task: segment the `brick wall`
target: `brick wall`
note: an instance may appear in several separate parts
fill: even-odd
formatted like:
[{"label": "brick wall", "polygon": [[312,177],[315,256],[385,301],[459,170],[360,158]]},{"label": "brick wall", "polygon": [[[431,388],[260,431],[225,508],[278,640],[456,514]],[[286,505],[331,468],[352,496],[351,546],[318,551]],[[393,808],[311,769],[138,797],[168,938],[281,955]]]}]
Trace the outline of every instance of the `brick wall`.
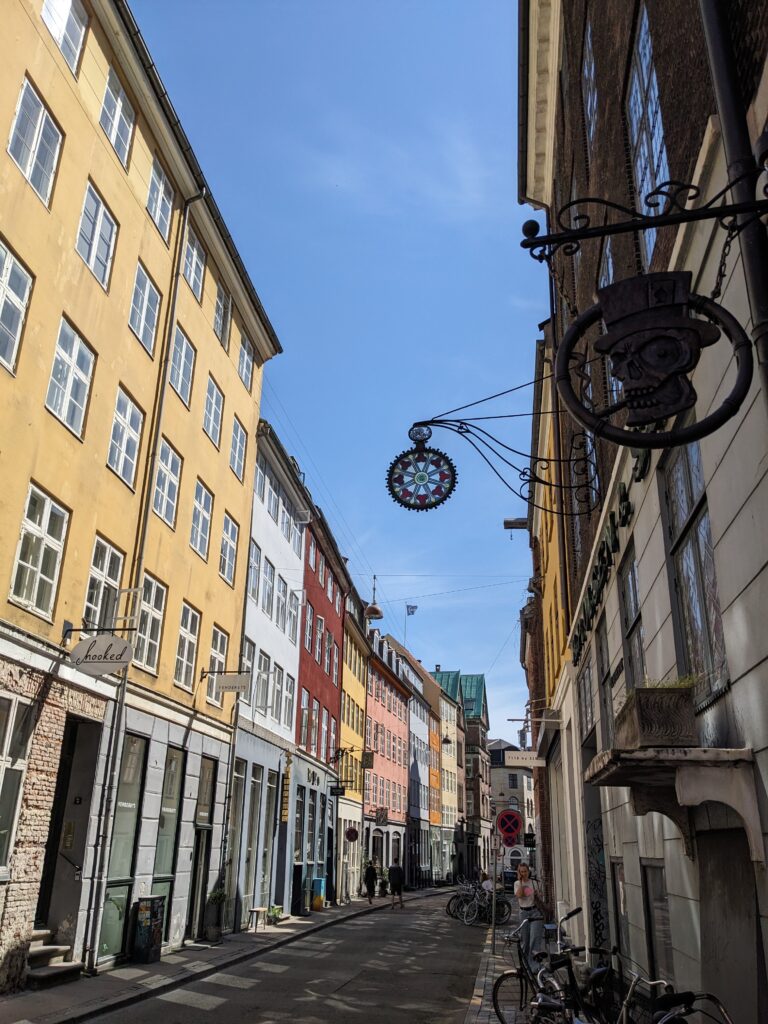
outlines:
[{"label": "brick wall", "polygon": [[68,713],[95,720],[103,720],[106,703],[103,699],[76,689],[50,675],[32,671],[16,663],[0,660],[0,690],[32,699],[37,717],[31,741],[22,794],[21,807],[10,864],[10,881],[0,884],[0,992],[14,991],[23,983],[30,936],[33,928],[66,718]]}]

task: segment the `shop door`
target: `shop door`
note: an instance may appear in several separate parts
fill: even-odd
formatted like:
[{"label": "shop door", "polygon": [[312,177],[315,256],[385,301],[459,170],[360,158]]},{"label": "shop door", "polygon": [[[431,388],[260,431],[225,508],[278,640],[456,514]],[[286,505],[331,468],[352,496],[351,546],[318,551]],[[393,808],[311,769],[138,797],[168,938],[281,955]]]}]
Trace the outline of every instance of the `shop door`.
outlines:
[{"label": "shop door", "polygon": [[768,1019],[765,957],[758,914],[754,866],[750,859],[747,838],[743,829],[697,832],[696,846],[700,877],[700,920],[702,988],[717,995],[723,1002],[734,1021],[756,1021]]},{"label": "shop door", "polygon": [[202,756],[201,763],[198,796],[195,814],[195,835],[186,938],[197,939],[204,934],[210,863],[212,822],[216,787],[216,760]]},{"label": "shop door", "polygon": [[264,838],[262,849],[261,881],[260,900],[262,906],[269,906],[271,901],[272,885],[273,846],[276,823],[275,815],[276,811],[278,772],[269,769],[268,776],[265,815]]},{"label": "shop door", "polygon": [[82,866],[85,854],[93,785],[96,773],[101,724],[68,717],[66,721],[52,812],[35,921],[37,927],[50,928],[62,944],[74,942],[74,926],[79,909],[82,881]]}]

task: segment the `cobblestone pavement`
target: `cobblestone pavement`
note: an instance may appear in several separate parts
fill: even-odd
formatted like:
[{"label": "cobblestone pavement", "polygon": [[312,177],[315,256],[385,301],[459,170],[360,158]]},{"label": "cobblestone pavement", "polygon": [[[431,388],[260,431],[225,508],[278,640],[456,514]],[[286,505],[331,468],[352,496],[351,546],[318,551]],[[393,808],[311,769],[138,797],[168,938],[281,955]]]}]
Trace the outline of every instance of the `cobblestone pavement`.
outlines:
[{"label": "cobblestone pavement", "polygon": [[[376,898],[373,907],[369,907],[366,900],[355,900],[349,905],[329,908],[305,918],[292,918],[276,926],[251,932],[226,935],[220,944],[189,943],[179,950],[166,955],[157,963],[146,965],[127,964],[53,988],[36,992],[27,991],[4,997],[0,1002],[0,1024],[73,1024],[150,998],[163,991],[171,997],[174,990],[285,946],[298,942],[316,933],[325,934],[324,929],[373,913],[377,919],[381,912],[389,913],[390,899]],[[451,890],[437,889],[406,893],[404,900],[415,908],[433,903],[441,912]],[[133,1007],[132,1012],[143,1017],[143,1008]]]},{"label": "cobblestone pavement", "polygon": [[[495,981],[503,971],[510,970],[514,965],[509,957],[502,954],[503,941],[497,935],[497,952],[495,957],[492,953],[492,936],[489,930],[483,951],[472,997],[465,1019],[464,1024],[500,1024],[493,1006],[492,994]],[[528,1010],[519,1011],[520,986],[516,979],[504,985],[505,1006],[510,1008],[505,1012],[505,1024],[528,1024]]]}]

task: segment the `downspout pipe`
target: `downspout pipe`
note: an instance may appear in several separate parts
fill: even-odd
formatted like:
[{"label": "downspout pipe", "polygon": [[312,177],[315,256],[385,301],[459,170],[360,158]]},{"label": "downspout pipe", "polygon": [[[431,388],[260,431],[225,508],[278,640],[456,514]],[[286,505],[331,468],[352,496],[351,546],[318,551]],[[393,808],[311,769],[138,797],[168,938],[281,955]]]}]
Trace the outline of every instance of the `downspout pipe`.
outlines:
[{"label": "downspout pipe", "polygon": [[[554,466],[556,485],[556,490],[558,555],[561,569],[560,574],[561,601],[565,624],[565,632],[567,637],[570,631],[571,621],[569,570],[565,532],[566,526],[566,519],[564,511],[562,469],[562,454],[559,392],[553,381],[551,389],[554,451]],[[552,339],[553,345],[553,357],[557,350],[557,309],[554,290],[554,283],[550,274],[549,283]],[[545,362],[554,370],[554,359],[545,358]]]},{"label": "downspout pipe", "polygon": [[[731,187],[733,203],[754,202],[757,165],[751,148],[746,109],[741,95],[731,37],[726,0],[699,0],[700,13],[707,49],[711,78],[717,106],[729,181],[748,175]],[[768,236],[760,220],[755,219],[741,230],[738,237],[752,322],[752,338],[756,350],[758,369],[765,406],[768,413]],[[751,215],[740,215],[739,223],[749,220]]]},{"label": "downspout pipe", "polygon": [[[113,817],[122,747],[125,733],[125,707],[129,666],[120,675],[115,713],[113,717],[110,743],[107,754],[106,791],[98,843],[96,886],[91,888],[93,896],[89,903],[90,929],[83,955],[87,973],[97,973],[98,937],[107,882],[108,856],[111,845]],[[206,197],[207,191],[204,187],[200,192],[184,201],[171,300],[168,317],[153,432],[147,469],[145,475],[145,488],[142,516],[132,575],[133,594],[130,603],[129,621],[137,621],[140,605],[140,589],[143,573],[145,548],[152,497],[152,483],[161,434],[162,416],[168,383],[179,283],[181,276],[190,206],[197,201]]]}]

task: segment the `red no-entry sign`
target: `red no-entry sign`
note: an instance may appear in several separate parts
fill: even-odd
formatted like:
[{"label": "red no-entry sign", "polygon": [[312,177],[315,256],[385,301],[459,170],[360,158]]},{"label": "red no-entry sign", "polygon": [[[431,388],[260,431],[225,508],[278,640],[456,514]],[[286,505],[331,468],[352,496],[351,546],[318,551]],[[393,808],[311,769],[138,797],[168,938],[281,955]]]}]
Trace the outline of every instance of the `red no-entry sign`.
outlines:
[{"label": "red no-entry sign", "polygon": [[515,840],[522,829],[523,823],[521,815],[516,811],[508,809],[499,813],[497,817],[497,827],[502,836],[505,840],[508,838]]}]

